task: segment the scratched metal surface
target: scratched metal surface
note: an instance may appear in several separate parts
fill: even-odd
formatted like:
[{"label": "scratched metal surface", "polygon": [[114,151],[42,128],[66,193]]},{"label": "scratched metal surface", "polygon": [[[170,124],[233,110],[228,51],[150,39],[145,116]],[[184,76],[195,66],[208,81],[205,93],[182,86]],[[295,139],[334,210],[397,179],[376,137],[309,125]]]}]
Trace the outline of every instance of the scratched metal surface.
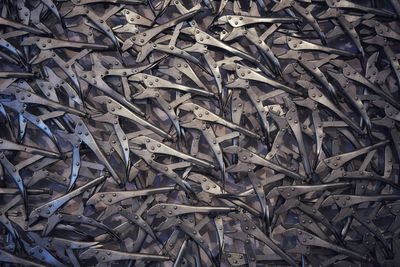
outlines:
[{"label": "scratched metal surface", "polygon": [[400,31],[400,2],[396,0],[310,0],[200,1],[162,0],[74,0],[70,1],[42,0],[3,0],[0,8],[0,266],[396,266],[400,261],[400,206],[399,181],[400,137],[399,133]]}]

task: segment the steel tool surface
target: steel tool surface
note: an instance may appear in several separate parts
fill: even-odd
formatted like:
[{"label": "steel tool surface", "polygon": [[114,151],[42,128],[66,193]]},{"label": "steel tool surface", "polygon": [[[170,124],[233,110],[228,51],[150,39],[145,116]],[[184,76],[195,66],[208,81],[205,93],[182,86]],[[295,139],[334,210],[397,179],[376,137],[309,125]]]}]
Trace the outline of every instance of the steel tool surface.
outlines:
[{"label": "steel tool surface", "polygon": [[165,266],[169,267],[230,266],[400,266],[400,0],[2,0],[0,7],[0,266]]}]

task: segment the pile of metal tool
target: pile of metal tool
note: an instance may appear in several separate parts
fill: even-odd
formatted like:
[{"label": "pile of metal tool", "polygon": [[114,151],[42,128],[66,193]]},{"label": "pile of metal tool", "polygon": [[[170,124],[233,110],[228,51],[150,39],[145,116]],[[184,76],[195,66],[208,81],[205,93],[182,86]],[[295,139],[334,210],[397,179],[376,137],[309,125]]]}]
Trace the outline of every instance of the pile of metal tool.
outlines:
[{"label": "pile of metal tool", "polygon": [[399,172],[400,148],[400,2],[395,0],[89,0],[2,0],[0,8],[0,266],[397,266],[400,261],[400,195]]}]

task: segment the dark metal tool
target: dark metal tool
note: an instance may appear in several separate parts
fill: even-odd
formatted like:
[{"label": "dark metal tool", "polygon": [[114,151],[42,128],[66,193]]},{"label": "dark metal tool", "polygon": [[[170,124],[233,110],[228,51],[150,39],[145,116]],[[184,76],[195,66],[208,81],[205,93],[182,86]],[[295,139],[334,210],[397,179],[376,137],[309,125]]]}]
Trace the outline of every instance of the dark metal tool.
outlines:
[{"label": "dark metal tool", "polygon": [[4,0],[0,5],[0,266],[194,266],[397,266],[400,261],[400,90],[400,5],[398,0],[220,0],[185,1],[177,0]]}]

